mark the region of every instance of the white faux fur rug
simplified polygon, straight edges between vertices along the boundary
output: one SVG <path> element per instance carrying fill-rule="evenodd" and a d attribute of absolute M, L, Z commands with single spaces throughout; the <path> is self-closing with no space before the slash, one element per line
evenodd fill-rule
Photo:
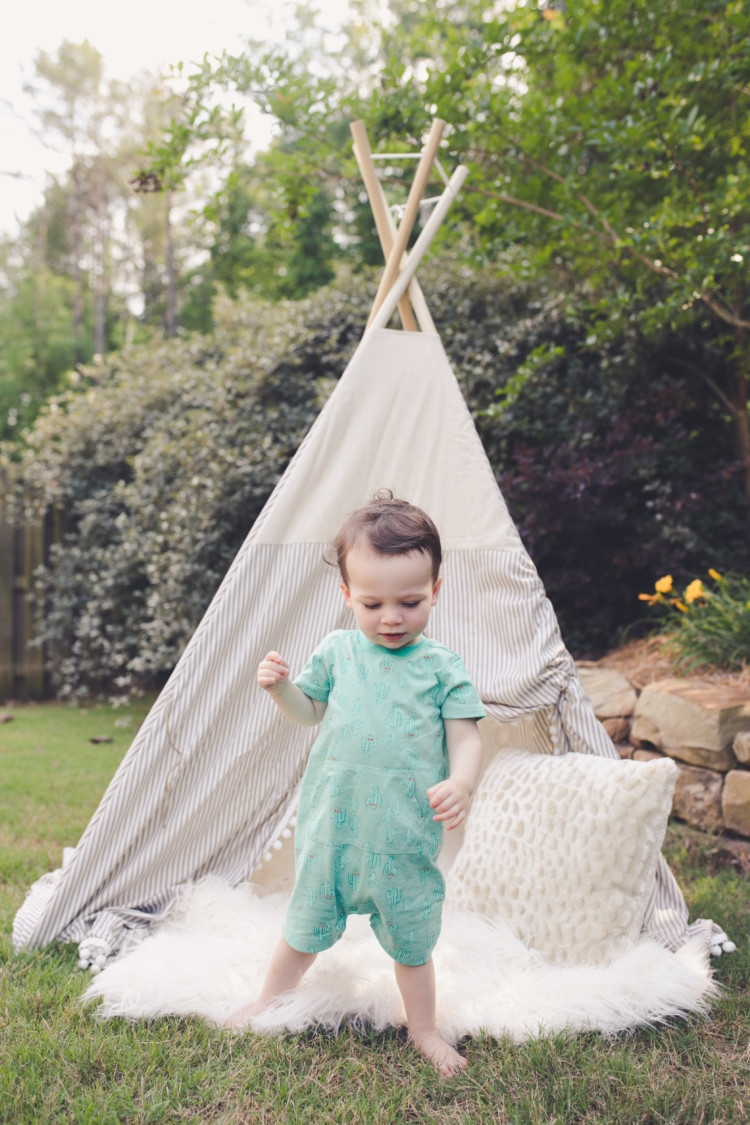
<path fill-rule="evenodd" d="M 695 938 L 675 954 L 645 938 L 606 967 L 551 966 L 520 943 L 506 927 L 479 915 L 445 910 L 442 934 L 434 955 L 438 988 L 438 1019 L 443 1035 L 452 1040 L 482 1032 L 519 1041 L 563 1031 L 597 1030 L 608 1035 L 644 1024 L 655 1024 L 691 1012 L 706 1013 L 718 990 L 712 980 L 704 941 Z M 167 919 L 97 975 L 83 997 L 86 1002 L 102 1001 L 96 1013 L 103 1018 L 149 1019 L 165 1015 L 198 1016 L 217 1024 L 257 994 L 282 927 L 287 898 L 281 895 L 258 897 L 250 886 L 232 888 L 211 877 L 187 889 Z M 364 917 L 351 917 L 344 938 L 334 948 L 320 956 L 297 991 L 252 1025 L 255 1031 L 297 1031 L 318 1023 L 335 1030 L 346 1019 L 380 1028 L 403 1023 L 404 1015 L 390 959 L 379 947 Z"/>

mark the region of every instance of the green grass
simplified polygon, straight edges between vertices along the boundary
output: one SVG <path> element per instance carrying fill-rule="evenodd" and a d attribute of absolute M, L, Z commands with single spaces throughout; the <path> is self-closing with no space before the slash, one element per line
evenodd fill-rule
<path fill-rule="evenodd" d="M 0 707 L 0 711 L 15 714 L 14 721 L 0 724 L 0 924 L 5 931 L 13 919 L 7 912 L 16 908 L 7 899 L 8 888 L 22 889 L 45 872 L 60 866 L 63 846 L 75 845 L 151 704 L 146 700 L 116 709 L 103 702 L 82 708 L 62 704 L 26 705 L 10 710 Z M 93 744 L 91 737 L 111 737 L 112 743 Z"/>
<path fill-rule="evenodd" d="M 409 1047 L 400 1031 L 366 1035 L 346 1029 L 335 1038 L 321 1032 L 271 1039 L 226 1037 L 196 1020 L 166 1019 L 133 1026 L 119 1020 L 100 1022 L 79 1001 L 89 977 L 76 968 L 76 948 L 60 946 L 14 957 L 8 932 L 30 881 L 59 863 L 62 846 L 75 843 L 146 710 L 145 703 L 115 712 L 105 705 L 84 710 L 51 704 L 18 708 L 15 721 L 0 728 L 0 1122 L 19 1125 L 48 1123 L 170 1122 L 399 1125 L 403 1123 L 549 1125 L 557 1123 L 669 1125 L 744 1122 L 750 1119 L 750 1022 L 748 933 L 750 889 L 715 840 L 677 825 L 671 826 L 666 851 L 691 905 L 691 914 L 719 919 L 739 945 L 738 952 L 717 962 L 717 976 L 725 991 L 710 1020 L 691 1019 L 662 1030 L 645 1030 L 608 1040 L 594 1033 L 518 1045 L 487 1039 L 468 1043 L 469 1068 L 461 1077 L 443 1082 Z M 111 735 L 115 741 L 99 747 L 88 742 L 95 735 Z M 115 720 L 130 717 L 131 727 L 114 726 Z"/>

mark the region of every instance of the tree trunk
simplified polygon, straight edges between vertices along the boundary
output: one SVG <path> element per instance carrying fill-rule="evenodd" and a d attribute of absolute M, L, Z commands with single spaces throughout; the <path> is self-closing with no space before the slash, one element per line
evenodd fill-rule
<path fill-rule="evenodd" d="M 48 227 L 46 210 L 42 208 L 40 212 L 40 222 L 38 236 L 36 274 L 34 284 L 34 357 L 36 365 L 46 371 L 47 358 L 43 328 L 43 324 L 45 304 L 45 293 Z"/>
<path fill-rule="evenodd" d="M 83 276 L 81 266 L 82 244 L 81 192 L 79 171 L 77 163 L 74 157 L 73 174 L 74 191 L 73 196 L 73 248 L 72 246 L 74 291 L 73 300 L 73 334 L 76 363 L 82 363 L 84 358 L 82 334 L 83 324 Z"/>
<path fill-rule="evenodd" d="M 95 205 L 96 211 L 96 242 L 95 265 L 96 272 L 95 291 L 95 343 L 94 350 L 96 354 L 103 356 L 105 349 L 106 307 L 106 223 L 105 219 L 106 203 L 103 167 L 100 159 L 97 164 Z"/>
<path fill-rule="evenodd" d="M 166 334 L 169 339 L 176 337 L 176 285 L 174 263 L 174 250 L 171 220 L 171 193 L 168 189 L 165 195 L 166 252 L 167 286 Z"/>
<path fill-rule="evenodd" d="M 736 409 L 734 415 L 739 454 L 743 467 L 746 497 L 750 505 L 750 420 L 748 416 L 748 360 L 747 340 L 743 329 L 737 328 L 736 333 L 736 354 L 737 366 L 735 378 L 735 388 L 734 401 Z"/>

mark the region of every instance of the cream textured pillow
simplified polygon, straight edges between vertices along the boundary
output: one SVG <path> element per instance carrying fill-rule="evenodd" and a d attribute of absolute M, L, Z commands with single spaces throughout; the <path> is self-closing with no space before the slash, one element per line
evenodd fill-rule
<path fill-rule="evenodd" d="M 447 876 L 446 898 L 451 907 L 505 918 L 522 941 L 553 963 L 603 964 L 626 951 L 638 938 L 669 816 L 677 768 L 669 758 L 648 762 L 618 761 L 576 753 L 557 756 L 535 754 L 524 750 L 502 750 L 488 766 L 474 799 L 463 844 Z"/>

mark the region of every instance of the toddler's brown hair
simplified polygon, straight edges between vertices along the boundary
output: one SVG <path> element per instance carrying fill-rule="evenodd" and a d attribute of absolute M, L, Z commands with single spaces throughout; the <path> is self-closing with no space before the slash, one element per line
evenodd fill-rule
<path fill-rule="evenodd" d="M 375 552 L 386 555 L 403 555 L 418 551 L 427 555 L 432 559 L 433 580 L 437 581 L 442 560 L 442 548 L 439 533 L 433 521 L 423 510 L 404 500 L 396 499 L 390 490 L 381 489 L 374 496 L 370 503 L 352 512 L 343 523 L 332 544 L 339 570 L 344 581 L 348 583 L 346 568 L 346 556 L 364 539 Z"/>

